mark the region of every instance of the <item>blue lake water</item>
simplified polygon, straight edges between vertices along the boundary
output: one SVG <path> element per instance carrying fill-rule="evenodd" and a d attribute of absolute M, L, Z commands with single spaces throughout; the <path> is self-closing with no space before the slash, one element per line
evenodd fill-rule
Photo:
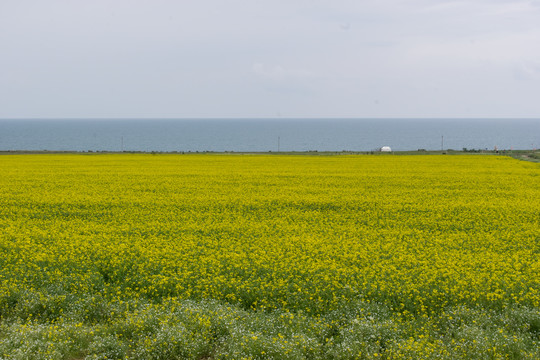
<path fill-rule="evenodd" d="M 93 120 L 89 119 L 37 120 L 6 119 L 0 120 L 0 150 L 121 151 L 226 151 L 249 152 L 283 151 L 371 151 L 387 145 L 394 150 L 412 150 L 469 149 L 531 149 L 540 147 L 540 119 L 300 119 L 280 119 L 151 119 Z"/>

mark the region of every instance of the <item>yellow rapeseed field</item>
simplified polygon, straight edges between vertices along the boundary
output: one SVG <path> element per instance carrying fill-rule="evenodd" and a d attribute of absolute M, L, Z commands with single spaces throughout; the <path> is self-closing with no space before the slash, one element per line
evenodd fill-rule
<path fill-rule="evenodd" d="M 8 155 L 0 157 L 0 313 L 4 335 L 0 335 L 0 359 L 29 359 L 35 346 L 35 359 L 110 358 L 170 359 L 175 358 L 491 358 L 536 358 L 540 341 L 540 171 L 539 165 L 498 156 L 369 156 L 181 155 L 120 154 L 116 155 Z M 184 340 L 171 351 L 169 344 L 177 344 L 176 338 Z"/>

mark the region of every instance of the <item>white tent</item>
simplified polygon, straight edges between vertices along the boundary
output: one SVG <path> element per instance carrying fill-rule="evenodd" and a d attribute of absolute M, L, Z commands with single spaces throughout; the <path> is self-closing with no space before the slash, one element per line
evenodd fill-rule
<path fill-rule="evenodd" d="M 380 148 L 380 151 L 383 152 L 392 152 L 391 148 L 388 146 L 384 146 Z"/>

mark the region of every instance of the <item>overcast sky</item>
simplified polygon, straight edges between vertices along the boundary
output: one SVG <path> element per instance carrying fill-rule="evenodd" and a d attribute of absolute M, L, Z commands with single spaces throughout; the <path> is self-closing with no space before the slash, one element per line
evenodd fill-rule
<path fill-rule="evenodd" d="M 239 117 L 540 117 L 540 0 L 520 0 L 210 0 L 0 0 L 0 118 L 81 118 L 164 117 L 176 118 Z"/>

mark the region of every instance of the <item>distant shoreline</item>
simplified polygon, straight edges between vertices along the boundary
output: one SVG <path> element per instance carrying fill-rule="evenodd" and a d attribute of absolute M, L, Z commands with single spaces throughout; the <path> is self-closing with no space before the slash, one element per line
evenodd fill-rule
<path fill-rule="evenodd" d="M 244 152 L 226 151 L 222 152 L 210 151 L 111 151 L 75 151 L 45 150 L 4 150 L 0 151 L 0 155 L 109 155 L 113 154 L 117 155 L 124 154 L 159 155 L 263 155 L 296 156 L 332 156 L 355 155 L 370 155 L 381 156 L 404 155 L 497 155 L 515 157 L 513 158 L 535 162 L 540 162 L 540 150 L 482 150 L 455 150 L 451 149 L 445 150 L 426 150 L 420 149 L 415 151 L 394 151 L 390 152 L 372 151 L 284 151 L 278 152 L 274 151 L 258 152 Z"/>

